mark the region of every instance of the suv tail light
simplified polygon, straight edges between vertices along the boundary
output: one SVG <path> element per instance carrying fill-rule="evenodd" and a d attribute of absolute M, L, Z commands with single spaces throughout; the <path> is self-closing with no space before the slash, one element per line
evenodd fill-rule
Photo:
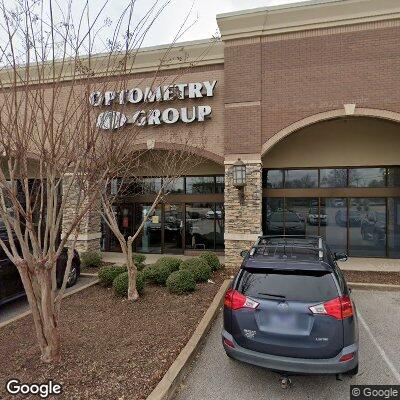
<path fill-rule="evenodd" d="M 315 306 L 309 307 L 310 311 L 314 314 L 331 316 L 337 319 L 342 320 L 349 317 L 353 316 L 353 310 L 351 302 L 349 296 L 341 296 L 343 297 L 338 297 L 327 302 L 316 305 Z"/>
<path fill-rule="evenodd" d="M 259 306 L 259 303 L 247 297 L 241 293 L 235 290 L 231 289 L 230 289 L 225 293 L 224 306 L 232 310 L 236 310 L 244 308 L 255 309 Z"/>

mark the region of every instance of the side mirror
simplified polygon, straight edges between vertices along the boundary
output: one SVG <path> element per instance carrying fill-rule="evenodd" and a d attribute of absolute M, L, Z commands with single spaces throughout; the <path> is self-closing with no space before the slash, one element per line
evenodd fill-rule
<path fill-rule="evenodd" d="M 249 251 L 245 250 L 243 250 L 240 252 L 240 256 L 244 258 L 248 256 L 249 255 Z"/>
<path fill-rule="evenodd" d="M 334 253 L 334 257 L 336 261 L 340 261 L 344 262 L 347 261 L 348 257 L 346 253 L 336 252 L 338 253 Z"/>

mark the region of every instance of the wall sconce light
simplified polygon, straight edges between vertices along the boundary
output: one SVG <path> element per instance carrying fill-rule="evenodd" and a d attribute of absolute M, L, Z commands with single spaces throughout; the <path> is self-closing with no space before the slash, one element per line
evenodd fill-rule
<path fill-rule="evenodd" d="M 244 188 L 246 185 L 246 166 L 244 162 L 239 158 L 233 165 L 233 184 L 239 191 L 239 197 L 240 205 L 243 205 L 244 201 Z"/>

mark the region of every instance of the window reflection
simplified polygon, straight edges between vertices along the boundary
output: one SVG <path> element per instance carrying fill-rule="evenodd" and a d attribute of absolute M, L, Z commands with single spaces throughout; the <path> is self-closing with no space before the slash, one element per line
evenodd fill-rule
<path fill-rule="evenodd" d="M 283 188 L 283 170 L 265 170 L 263 176 L 263 187 L 270 188 Z"/>
<path fill-rule="evenodd" d="M 161 205 L 159 204 L 154 211 L 150 214 L 151 205 L 141 204 L 137 204 L 135 208 L 135 227 L 138 228 L 142 222 L 147 215 L 147 219 L 142 230 L 140 232 L 138 237 L 136 241 L 137 251 L 141 252 L 150 253 L 161 253 Z"/>
<path fill-rule="evenodd" d="M 222 203 L 217 203 L 216 206 L 215 224 L 216 228 L 215 241 L 215 248 L 218 249 L 224 249 L 224 243 L 225 221 L 225 217 L 224 204 Z"/>
<path fill-rule="evenodd" d="M 198 250 L 210 249 L 214 249 L 214 218 L 217 216 L 222 216 L 221 210 L 214 210 L 214 203 L 192 203 L 186 205 L 186 248 Z"/>
<path fill-rule="evenodd" d="M 320 235 L 324 237 L 332 251 L 337 252 L 347 252 L 347 200 L 344 198 L 321 198 L 320 200 L 321 208 L 325 211 L 321 214 L 325 215 L 325 221 L 320 226 Z"/>
<path fill-rule="evenodd" d="M 214 177 L 210 176 L 206 177 L 187 177 L 186 180 L 186 193 L 189 194 L 206 194 L 213 193 L 214 191 Z"/>
<path fill-rule="evenodd" d="M 322 209 L 322 215 L 319 211 L 318 198 L 286 198 L 285 233 L 287 235 L 318 235 L 318 231 L 319 219 L 325 222 L 326 215 L 324 215 Z"/>
<path fill-rule="evenodd" d="M 387 208 L 388 206 L 388 247 L 389 257 L 394 258 L 400 258 L 400 198 L 389 198 Z"/>
<path fill-rule="evenodd" d="M 343 168 L 332 168 L 330 169 L 320 169 L 320 187 L 347 187 L 347 169 Z"/>
<path fill-rule="evenodd" d="M 164 184 L 165 193 L 170 194 L 179 194 L 184 192 L 184 178 L 175 178 L 177 179 L 170 178 L 172 179 L 163 178 L 166 179 L 166 180 Z"/>
<path fill-rule="evenodd" d="M 400 167 L 392 167 L 387 169 L 387 185 L 390 187 L 400 187 Z"/>
<path fill-rule="evenodd" d="M 223 194 L 225 189 L 224 176 L 217 176 L 216 179 L 216 188 L 215 193 L 219 194 Z"/>
<path fill-rule="evenodd" d="M 296 169 L 291 170 L 285 170 L 285 188 L 314 188 L 318 186 L 318 170 L 316 169 L 311 170 L 307 169 L 306 170 Z"/>
<path fill-rule="evenodd" d="M 265 234 L 272 235 L 280 235 L 284 234 L 284 202 L 283 198 L 269 198 L 264 200 L 263 225 L 263 229 Z"/>
<path fill-rule="evenodd" d="M 349 187 L 385 187 L 385 168 L 353 168 L 349 170 Z"/>
<path fill-rule="evenodd" d="M 386 253 L 386 198 L 351 198 L 349 205 L 349 213 L 356 213 L 360 220 L 359 224 L 349 225 L 349 253 L 353 256 L 358 256 L 383 257 Z"/>

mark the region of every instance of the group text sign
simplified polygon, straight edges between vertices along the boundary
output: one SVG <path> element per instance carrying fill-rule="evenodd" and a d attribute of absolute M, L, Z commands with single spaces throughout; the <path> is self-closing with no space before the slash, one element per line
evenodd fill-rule
<path fill-rule="evenodd" d="M 183 83 L 172 85 L 160 86 L 153 88 L 147 87 L 143 90 L 139 88 L 134 88 L 129 90 L 115 91 L 107 91 L 103 92 L 97 91 L 91 93 L 89 99 L 90 104 L 95 107 L 119 105 L 120 106 L 131 104 L 139 106 L 145 104 L 159 103 L 175 100 L 183 101 L 189 99 L 197 99 L 213 97 L 217 81 L 211 81 L 188 83 Z M 135 111 L 130 115 L 126 115 L 119 111 L 105 111 L 99 114 L 97 121 L 97 127 L 107 130 L 112 130 L 120 128 L 127 124 L 134 124 L 138 126 L 155 126 L 163 124 L 173 124 L 179 121 L 189 124 L 196 121 L 203 122 L 212 115 L 212 107 L 209 105 L 196 105 L 198 106 L 176 108 L 170 107 L 163 110 L 157 109 L 150 109 L 146 110 L 142 109 Z"/>

